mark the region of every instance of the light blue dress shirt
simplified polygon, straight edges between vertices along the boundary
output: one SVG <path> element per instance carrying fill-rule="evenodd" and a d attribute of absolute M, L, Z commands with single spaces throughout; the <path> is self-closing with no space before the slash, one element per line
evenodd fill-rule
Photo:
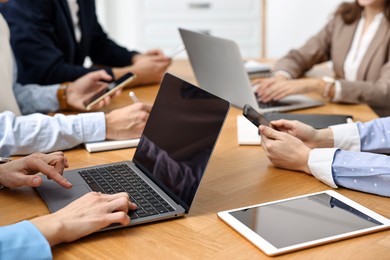
<path fill-rule="evenodd" d="M 52 255 L 50 246 L 48 242 L 45 238 L 39 231 L 31 222 L 27 221 L 24 221 L 11 225 L 0 227 L 0 259 L 9 260 L 29 259 L 33 260 L 38 259 L 52 259 Z"/>
<path fill-rule="evenodd" d="M 385 154 L 390 154 L 390 117 L 386 117 L 364 123 L 356 123 L 360 134 L 361 152 L 338 150 L 335 155 L 333 165 L 333 176 L 336 184 L 348 188 L 390 197 L 390 157 Z"/>
<path fill-rule="evenodd" d="M 45 113 L 54 112 L 59 109 L 59 104 L 57 98 L 57 91 L 59 87 L 58 83 L 57 85 L 42 86 L 34 84 L 22 85 L 16 82 L 18 73 L 17 68 L 16 62 L 13 62 L 13 91 L 17 102 L 21 112 L 24 115 L 35 113 Z"/>
<path fill-rule="evenodd" d="M 386 154 L 390 154 L 390 117 L 381 118 L 364 123 L 347 124 L 332 127 L 336 148 L 327 148 L 313 149 L 310 153 L 308 164 L 313 175 L 318 179 L 330 186 L 334 188 L 341 186 L 352 189 L 384 196 L 390 197 L 390 157 Z"/>

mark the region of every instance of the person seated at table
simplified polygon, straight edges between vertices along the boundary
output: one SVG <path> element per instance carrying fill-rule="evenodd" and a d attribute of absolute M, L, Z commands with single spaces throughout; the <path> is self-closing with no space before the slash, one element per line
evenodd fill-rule
<path fill-rule="evenodd" d="M 95 0 L 85 0 L 81 1 L 73 0 L 38 0 L 13 0 L 1 6 L 1 11 L 10 26 L 12 38 L 12 45 L 17 59 L 20 72 L 17 81 L 23 84 L 34 83 L 44 85 L 73 81 L 89 72 L 104 67 L 116 80 L 129 72 L 136 74 L 137 78 L 134 84 L 148 84 L 160 82 L 164 73 L 172 61 L 159 50 L 150 50 L 143 54 L 134 51 L 130 51 L 120 46 L 108 37 L 99 23 L 96 14 Z M 94 66 L 88 68 L 83 66 L 86 56 L 91 58 Z"/>
<path fill-rule="evenodd" d="M 390 117 L 376 119 L 365 123 L 359 122 L 332 126 L 326 129 L 316 130 L 312 127 L 298 121 L 280 120 L 270 122 L 273 128 L 260 125 L 259 130 L 261 134 L 261 144 L 272 164 L 276 167 L 305 172 L 312 175 L 321 181 L 333 188 L 340 186 L 347 188 L 389 197 L 390 193 L 390 155 Z"/>
<path fill-rule="evenodd" d="M 52 259 L 51 247 L 64 242 L 70 242 L 90 234 L 103 228 L 111 224 L 118 223 L 124 226 L 130 224 L 130 218 L 127 213 L 130 210 L 134 210 L 137 208 L 136 204 L 130 202 L 128 194 L 124 192 L 112 195 L 91 192 L 76 200 L 62 209 L 52 214 L 40 216 L 30 220 L 25 220 L 12 224 L 6 226 L 0 227 L 0 259 Z M 44 154 L 36 153 L 20 159 L 2 164 L 0 164 L 0 184 L 10 188 L 14 188 L 23 186 L 36 187 L 42 185 L 42 180 L 40 176 L 34 174 L 41 172 L 49 177 L 65 188 L 70 188 L 73 186 L 62 176 L 64 168 L 68 167 L 68 162 L 62 151 L 50 154 Z"/>
<path fill-rule="evenodd" d="M 354 103 L 367 103 L 380 116 L 390 116 L 390 72 L 389 54 L 390 34 L 390 0 L 357 0 L 357 1 L 344 3 L 340 5 L 331 21 L 316 35 L 308 40 L 301 48 L 291 51 L 285 56 L 277 61 L 273 69 L 272 77 L 261 82 L 258 82 L 257 95 L 264 103 L 273 100 L 277 100 L 292 94 L 316 92 L 333 102 Z M 315 65 L 327 61 L 331 61 L 335 78 L 326 77 L 322 78 L 300 78 Z"/>
<path fill-rule="evenodd" d="M 19 154 L 29 154 L 36 151 L 45 152 L 68 149 L 85 142 L 102 141 L 106 139 L 125 139 L 138 138 L 141 134 L 148 118 L 151 109 L 150 105 L 139 103 L 114 110 L 106 114 L 102 112 L 65 116 L 59 113 L 53 117 L 41 114 L 34 114 L 26 116 L 20 116 L 20 110 L 25 113 L 56 111 L 59 107 L 56 93 L 60 85 L 54 85 L 47 88 L 36 85 L 24 87 L 14 82 L 13 72 L 13 56 L 9 41 L 9 31 L 6 23 L 0 13 L 0 39 L 1 67 L 0 74 L 2 94 L 0 98 L 0 156 L 7 156 Z M 64 104 L 81 110 L 84 98 L 88 98 L 96 92 L 105 87 L 105 83 L 100 82 L 100 79 L 108 80 L 112 77 L 103 71 L 98 71 L 87 74 L 69 85 Z M 106 99 L 101 105 L 106 104 L 110 99 Z M 18 104 L 13 94 L 14 90 L 17 97 Z M 95 92 L 91 90 L 95 88 Z"/>

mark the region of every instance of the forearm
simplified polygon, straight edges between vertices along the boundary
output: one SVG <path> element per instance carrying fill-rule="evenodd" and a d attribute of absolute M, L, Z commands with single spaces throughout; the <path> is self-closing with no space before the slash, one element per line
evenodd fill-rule
<path fill-rule="evenodd" d="M 85 142 L 101 141 L 105 139 L 105 121 L 103 113 L 93 113 L 65 116 L 59 113 L 53 117 L 40 114 L 33 114 L 28 116 L 16 117 L 11 112 L 5 112 L 0 115 L 0 119 L 2 123 L 0 126 L 0 156 L 4 156 L 25 154 L 29 154 L 35 152 L 49 152 L 59 150 L 69 149 L 75 146 Z"/>
<path fill-rule="evenodd" d="M 16 259 L 52 259 L 52 255 L 50 246 L 48 242 L 43 235 L 39 231 L 31 222 L 27 221 L 23 221 L 18 223 L 4 227 L 0 227 L 0 253 L 1 259 L 5 259 L 9 260 Z"/>
<path fill-rule="evenodd" d="M 316 148 L 333 148 L 334 146 L 334 137 L 333 132 L 331 128 L 324 128 L 326 129 L 317 130 L 315 138 Z"/>
<path fill-rule="evenodd" d="M 369 153 L 349 151 L 338 151 L 334 157 L 333 168 L 333 174 L 334 180 L 337 185 L 352 189 L 389 197 L 390 195 L 390 157 L 385 155 Z"/>
<path fill-rule="evenodd" d="M 386 118 L 381 118 L 373 120 L 368 122 L 362 123 L 356 123 L 360 134 L 361 142 L 361 151 L 377 153 L 388 154 L 390 153 L 390 140 L 389 133 L 390 117 L 384 117 Z"/>
<path fill-rule="evenodd" d="M 54 217 L 56 215 L 43 215 L 45 216 L 38 217 L 31 220 L 30 219 L 31 224 L 32 222 L 40 232 L 46 239 L 51 247 L 65 241 L 62 241 L 63 233 L 62 234 L 63 229 L 63 225 L 60 221 L 56 221 Z"/>
<path fill-rule="evenodd" d="M 42 86 L 33 84 L 26 85 L 22 86 L 23 85 L 17 83 L 13 86 L 13 90 L 19 107 L 23 115 L 35 113 L 45 113 L 54 112 L 59 109 L 59 104 L 57 98 L 57 92 L 59 85 Z"/>

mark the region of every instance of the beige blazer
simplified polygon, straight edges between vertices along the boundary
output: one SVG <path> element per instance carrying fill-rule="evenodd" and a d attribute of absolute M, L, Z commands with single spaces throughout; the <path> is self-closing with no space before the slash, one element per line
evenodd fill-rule
<path fill-rule="evenodd" d="M 287 55 L 278 61 L 275 65 L 274 70 L 284 70 L 288 72 L 295 78 L 303 76 L 306 71 L 310 69 L 316 64 L 330 60 L 333 62 L 335 77 L 340 81 L 342 90 L 341 95 L 342 102 L 349 103 L 367 103 L 380 116 L 390 116 L 390 24 L 386 18 L 382 19 L 380 26 L 369 47 L 359 67 L 356 81 L 348 81 L 344 80 L 343 64 L 350 49 L 358 22 L 348 25 L 345 24 L 339 16 L 332 20 L 316 35 L 308 40 L 302 48 L 290 51 Z"/>

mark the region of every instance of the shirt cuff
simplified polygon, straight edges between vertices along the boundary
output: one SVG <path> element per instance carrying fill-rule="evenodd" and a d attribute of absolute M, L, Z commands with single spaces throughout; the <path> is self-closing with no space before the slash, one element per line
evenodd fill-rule
<path fill-rule="evenodd" d="M 334 84 L 334 96 L 332 100 L 334 102 L 338 102 L 342 101 L 342 99 L 341 94 L 342 96 L 341 84 L 339 80 L 336 80 Z"/>
<path fill-rule="evenodd" d="M 334 181 L 332 171 L 332 166 L 334 155 L 338 149 L 334 148 L 322 148 L 318 149 L 312 149 L 309 155 L 308 165 L 313 176 L 322 182 L 333 188 L 338 188 Z"/>
<path fill-rule="evenodd" d="M 83 137 L 84 142 L 92 142 L 101 141 L 106 139 L 106 125 L 105 116 L 103 112 L 95 112 L 91 113 L 87 113 L 79 114 L 81 125 L 82 123 L 83 134 L 82 132 L 84 139 Z"/>
<path fill-rule="evenodd" d="M 333 132 L 334 142 L 334 147 L 339 148 L 345 150 L 360 151 L 361 149 L 360 137 L 358 128 L 356 123 L 346 123 L 348 124 L 343 124 L 330 126 Z"/>
<path fill-rule="evenodd" d="M 271 77 L 274 77 L 280 75 L 284 76 L 288 79 L 290 80 L 293 79 L 292 75 L 288 72 L 284 70 L 278 70 L 276 71 L 275 71 L 271 73 Z"/>

